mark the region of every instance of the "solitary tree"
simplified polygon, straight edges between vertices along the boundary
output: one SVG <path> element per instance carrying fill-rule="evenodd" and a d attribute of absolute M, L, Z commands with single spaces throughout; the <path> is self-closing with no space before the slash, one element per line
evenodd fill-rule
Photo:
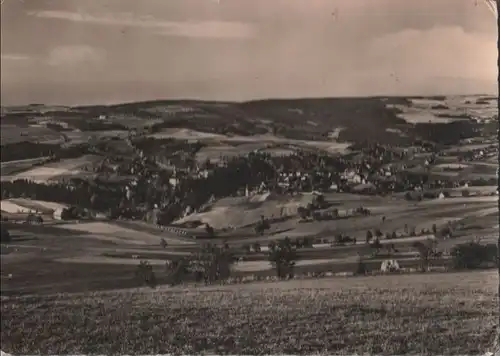
<path fill-rule="evenodd" d="M 168 261 L 166 263 L 166 267 L 167 279 L 172 286 L 181 283 L 184 279 L 189 273 L 189 260 L 185 258 L 182 258 L 178 260 Z M 197 271 L 192 271 L 195 272 Z"/>
<path fill-rule="evenodd" d="M 313 246 L 313 242 L 311 238 L 309 237 L 304 237 L 302 241 L 302 246 L 306 248 L 311 248 Z"/>
<path fill-rule="evenodd" d="M 373 235 L 373 234 L 371 230 L 367 230 L 366 237 L 366 242 L 367 244 L 370 243 L 371 239 L 372 241 Z"/>
<path fill-rule="evenodd" d="M 378 254 L 381 248 L 383 247 L 378 237 L 370 244 L 370 248 L 375 250 L 375 254 Z"/>
<path fill-rule="evenodd" d="M 230 275 L 231 266 L 235 262 L 235 258 L 229 248 L 226 246 L 220 247 L 209 243 L 202 246 L 200 250 L 196 252 L 191 256 L 190 267 L 201 275 L 205 281 L 206 284 L 211 284 L 218 281 L 227 279 Z"/>
<path fill-rule="evenodd" d="M 277 245 L 276 243 L 270 244 L 269 255 L 269 260 L 275 269 L 279 279 L 292 278 L 293 276 L 293 271 L 297 258 L 297 254 L 295 249 L 292 245 L 289 239 L 281 240 Z"/>
<path fill-rule="evenodd" d="M 310 211 L 307 209 L 301 206 L 299 208 L 298 206 L 297 212 L 301 220 L 306 220 L 310 215 Z"/>
<path fill-rule="evenodd" d="M 363 259 L 361 255 L 359 255 L 355 273 L 357 275 L 366 275 L 367 271 L 367 267 L 363 260 Z"/>
<path fill-rule="evenodd" d="M 425 241 L 418 241 L 413 244 L 413 247 L 418 251 L 420 263 L 420 269 L 424 272 L 429 270 L 431 260 L 437 255 L 435 250 L 436 246 L 436 240 L 429 239 Z"/>
<path fill-rule="evenodd" d="M 140 261 L 139 265 L 137 267 L 136 272 L 136 276 L 140 282 L 141 282 L 152 288 L 156 288 L 157 282 L 156 277 L 152 267 L 149 263 L 148 261 Z"/>

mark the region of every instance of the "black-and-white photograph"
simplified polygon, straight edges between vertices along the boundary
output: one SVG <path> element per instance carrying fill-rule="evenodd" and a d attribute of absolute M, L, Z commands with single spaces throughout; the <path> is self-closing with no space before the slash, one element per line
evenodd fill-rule
<path fill-rule="evenodd" d="M 499 218 L 499 36 L 497 0 L 1 0 L 1 207 L 1 355 L 280 355 L 500 355 Z"/>

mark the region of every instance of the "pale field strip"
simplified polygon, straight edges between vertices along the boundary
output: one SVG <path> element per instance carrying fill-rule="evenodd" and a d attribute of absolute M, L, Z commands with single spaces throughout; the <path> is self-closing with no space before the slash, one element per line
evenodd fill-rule
<path fill-rule="evenodd" d="M 35 210 L 33 209 L 27 208 L 20 205 L 16 204 L 11 201 L 7 200 L 1 200 L 0 203 L 0 209 L 1 211 L 14 214 L 19 213 L 29 213 L 33 211 Z"/>
<path fill-rule="evenodd" d="M 50 211 L 55 212 L 53 211 L 64 209 L 70 207 L 66 204 L 58 203 L 54 202 L 38 200 L 25 199 L 21 198 L 17 198 L 9 200 L 13 202 L 13 203 L 26 208 L 31 209 L 38 210 L 36 209 Z"/>
<path fill-rule="evenodd" d="M 481 165 L 491 167 L 498 168 L 499 166 L 498 162 L 492 161 L 474 161 L 473 164 L 476 165 Z"/>
<path fill-rule="evenodd" d="M 34 168 L 24 172 L 22 172 L 13 176 L 14 179 L 31 179 L 37 181 L 46 181 L 50 179 L 61 175 L 70 174 L 78 174 L 82 172 L 77 168 L 91 163 L 102 158 L 98 157 L 100 156 L 86 155 L 75 159 L 69 159 L 63 160 L 58 162 L 50 163 L 44 166 Z"/>
<path fill-rule="evenodd" d="M 87 255 L 89 256 L 78 256 L 54 259 L 55 262 L 68 263 L 95 264 L 135 265 L 136 265 L 141 261 L 147 261 L 149 264 L 158 266 L 165 265 L 168 260 L 164 259 L 125 258 L 119 257 L 97 256 Z M 265 259 L 261 261 L 243 261 L 235 263 L 232 267 L 234 271 L 247 272 L 255 272 L 269 270 L 273 268 L 271 263 Z M 334 264 L 351 263 L 357 261 L 357 256 L 352 257 L 331 259 L 309 259 L 299 260 L 295 263 L 297 267 L 304 266 L 308 266 L 324 264 Z M 381 262 L 385 259 L 378 259 L 373 262 Z M 401 255 L 397 258 L 401 261 Z"/>
<path fill-rule="evenodd" d="M 478 150 L 490 147 L 493 144 L 488 143 L 484 143 L 486 144 L 471 144 L 460 146 L 458 146 L 450 148 L 443 150 L 443 152 L 465 152 L 474 150 Z M 496 144 L 494 144 L 494 145 L 498 147 L 498 143 Z"/>
<path fill-rule="evenodd" d="M 56 262 L 67 263 L 90 264 L 104 264 L 127 265 L 138 265 L 140 261 L 147 261 L 149 264 L 158 266 L 166 264 L 167 260 L 155 259 L 145 259 L 121 258 L 110 257 L 100 256 L 79 256 L 75 257 L 61 258 L 53 260 Z"/>
<path fill-rule="evenodd" d="M 260 143 L 269 142 L 280 143 L 280 142 L 300 145 L 301 144 L 325 150 L 331 153 L 344 152 L 350 144 L 345 143 L 299 140 L 281 138 L 271 135 L 239 136 L 228 136 L 217 134 L 206 133 L 188 129 L 166 129 L 159 133 L 148 135 L 148 137 L 161 138 L 172 138 L 188 140 L 197 139 L 216 139 L 221 142 L 239 142 Z"/>
<path fill-rule="evenodd" d="M 233 267 L 234 271 L 247 272 L 255 272 L 269 270 L 273 268 L 272 264 L 269 261 L 263 260 L 261 261 L 244 261 L 236 263 Z M 300 260 L 296 261 L 296 266 L 309 266 L 325 264 L 336 264 L 353 263 L 358 261 L 358 256 L 354 256 L 350 257 L 329 259 L 308 259 Z M 408 253 L 404 255 L 400 254 L 394 259 L 399 260 L 412 260 L 416 257 L 414 253 Z M 386 258 L 381 258 L 377 259 L 372 259 L 368 261 L 372 262 L 383 262 Z"/>
<path fill-rule="evenodd" d="M 127 253 L 140 255 L 145 254 L 153 253 L 157 255 L 186 256 L 190 255 L 190 252 L 177 251 L 171 250 L 160 250 L 151 248 L 151 249 L 140 248 L 134 249 L 136 248 L 114 248 L 98 247 L 100 248 L 94 247 L 90 247 L 85 249 L 88 251 L 98 253 L 120 253 L 127 254 Z"/>
<path fill-rule="evenodd" d="M 273 268 L 271 262 L 264 260 L 262 261 L 245 261 L 236 263 L 233 267 L 234 270 L 242 272 L 255 272 L 259 271 L 270 270 Z M 307 266 L 320 264 L 335 263 L 335 262 L 340 263 L 348 261 L 348 259 L 316 259 L 314 260 L 300 260 L 296 261 L 296 266 Z"/>
<path fill-rule="evenodd" d="M 98 239 L 110 241 L 117 241 L 140 245 L 149 244 L 159 244 L 161 240 L 162 236 L 158 236 L 141 231 L 124 228 L 111 223 L 99 222 L 84 222 L 86 223 L 72 224 L 63 224 L 56 226 L 58 227 L 71 230 L 83 232 L 92 235 L 91 237 Z M 190 244 L 186 242 L 165 236 L 164 237 L 167 243 L 184 244 Z"/>
<path fill-rule="evenodd" d="M 3 168 L 12 165 L 13 165 L 34 164 L 48 159 L 51 157 L 46 156 L 44 157 L 34 158 L 28 159 L 11 161 L 1 162 L 1 168 Z"/>
<path fill-rule="evenodd" d="M 470 165 L 464 164 L 451 163 L 449 164 L 438 164 L 433 166 L 433 168 L 438 168 L 447 169 L 445 168 L 452 169 L 465 169 L 470 167 Z"/>

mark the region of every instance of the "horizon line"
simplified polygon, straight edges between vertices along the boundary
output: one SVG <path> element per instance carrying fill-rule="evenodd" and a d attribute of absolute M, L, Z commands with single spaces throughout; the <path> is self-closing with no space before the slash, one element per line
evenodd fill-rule
<path fill-rule="evenodd" d="M 139 104 L 170 101 L 181 102 L 198 102 L 215 103 L 238 104 L 261 101 L 283 101 L 314 100 L 337 99 L 355 99 L 394 98 L 419 98 L 442 97 L 451 97 L 482 96 L 489 96 L 500 97 L 498 93 L 452 94 L 447 94 L 437 93 L 435 94 L 413 94 L 409 95 L 401 94 L 397 95 L 393 94 L 356 95 L 321 96 L 285 97 L 267 97 L 244 100 L 214 100 L 198 98 L 191 98 L 187 97 L 170 99 L 166 98 L 160 98 L 132 101 L 121 101 L 104 103 L 86 104 L 69 104 L 47 103 L 33 103 L 0 105 L 2 108 L 17 107 L 42 106 L 55 106 L 69 108 L 77 108 L 101 106 L 113 106 Z"/>

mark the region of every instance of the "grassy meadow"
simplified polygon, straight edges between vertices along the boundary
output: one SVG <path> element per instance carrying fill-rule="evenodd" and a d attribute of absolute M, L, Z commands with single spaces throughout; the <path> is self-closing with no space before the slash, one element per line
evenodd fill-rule
<path fill-rule="evenodd" d="M 496 292 L 498 280 L 496 272 L 481 272 L 398 275 L 261 283 L 233 286 L 215 286 L 198 288 L 172 287 L 160 287 L 155 290 L 145 288 L 88 293 L 2 297 L 2 350 L 16 354 L 154 354 L 176 353 L 191 354 L 204 352 L 222 354 L 332 354 L 336 353 L 349 354 L 482 354 L 492 346 L 494 338 L 494 326 L 498 321 Z"/>

